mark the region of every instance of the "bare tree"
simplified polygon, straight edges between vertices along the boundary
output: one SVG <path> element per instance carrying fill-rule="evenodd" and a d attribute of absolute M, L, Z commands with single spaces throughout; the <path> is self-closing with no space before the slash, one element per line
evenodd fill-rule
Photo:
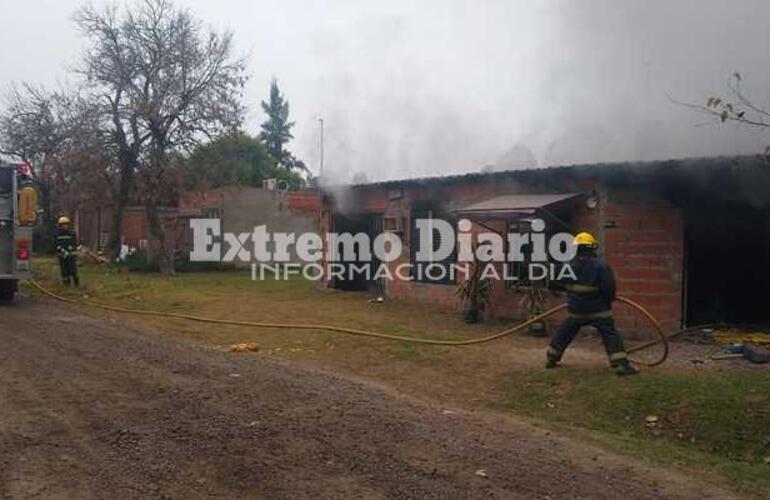
<path fill-rule="evenodd" d="M 169 173 L 175 153 L 188 149 L 205 139 L 236 128 L 241 124 L 244 110 L 241 104 L 242 90 L 246 80 L 244 59 L 233 57 L 232 34 L 207 31 L 187 10 L 176 8 L 167 0 L 145 0 L 120 12 L 115 5 L 101 10 L 88 6 L 78 11 L 75 20 L 89 44 L 79 72 L 86 77 L 91 98 L 108 118 L 104 122 L 119 165 L 114 226 L 119 231 L 123 209 L 132 197 L 132 188 L 137 187 L 135 195 L 145 208 L 151 234 L 157 243 L 160 268 L 164 272 L 173 273 L 173 246 L 159 209 L 169 202 L 174 190 Z"/>
<path fill-rule="evenodd" d="M 56 176 L 62 172 L 56 167 L 55 156 L 65 149 L 68 130 L 73 124 L 70 120 L 71 112 L 67 108 L 69 101 L 63 94 L 50 91 L 25 83 L 12 87 L 6 96 L 2 114 L 0 118 L 0 153 L 29 164 L 33 174 L 33 179 L 40 196 L 41 204 L 47 215 L 47 230 L 51 231 L 53 203 L 53 191 L 57 184 Z"/>
<path fill-rule="evenodd" d="M 728 79 L 727 86 L 730 95 L 726 97 L 711 96 L 707 98 L 705 104 L 692 104 L 676 102 L 683 105 L 713 117 L 715 121 L 723 123 L 728 122 L 733 122 L 753 128 L 764 129 L 770 129 L 770 109 L 760 104 L 745 92 L 742 86 L 742 77 L 737 71 Z M 770 156 L 770 144 L 764 150 L 765 155 Z"/>
<path fill-rule="evenodd" d="M 110 192 L 114 182 L 114 158 L 101 132 L 101 114 L 74 90 L 49 91 L 26 83 L 13 86 L 6 96 L 0 119 L 0 153 L 28 163 L 33 173 L 33 180 L 40 195 L 41 205 L 45 213 L 44 235 L 51 235 L 57 212 L 64 210 L 74 211 L 85 198 L 95 193 L 102 200 L 104 192 Z"/>

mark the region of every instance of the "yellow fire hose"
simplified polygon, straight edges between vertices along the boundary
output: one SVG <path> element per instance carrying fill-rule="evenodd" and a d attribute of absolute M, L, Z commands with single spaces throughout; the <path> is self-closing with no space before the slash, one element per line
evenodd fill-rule
<path fill-rule="evenodd" d="M 565 309 L 567 304 L 562 304 L 513 327 L 494 334 L 479 338 L 458 340 L 439 340 L 409 337 L 328 325 L 310 324 L 257 322 L 211 318 L 186 314 L 134 309 L 108 305 L 89 301 L 82 301 L 69 298 L 59 295 L 47 289 L 35 280 L 30 282 L 42 293 L 56 300 L 69 303 L 86 305 L 92 307 L 115 312 L 189 320 L 199 322 L 261 328 L 326 331 L 398 341 L 404 341 L 423 344 L 451 346 L 463 346 L 486 343 L 510 335 Z M 637 364 L 650 367 L 660 365 L 667 359 L 669 352 L 668 338 L 658 320 L 645 308 L 636 302 L 620 295 L 617 300 L 634 308 L 647 318 L 654 327 L 659 339 L 628 349 L 628 353 L 637 352 L 661 343 L 663 351 L 659 359 L 653 362 L 645 362 L 637 360 L 631 360 Z"/>

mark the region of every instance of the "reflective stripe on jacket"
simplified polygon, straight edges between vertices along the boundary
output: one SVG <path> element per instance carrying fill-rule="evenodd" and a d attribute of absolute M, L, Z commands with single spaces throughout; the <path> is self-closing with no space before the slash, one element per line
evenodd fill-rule
<path fill-rule="evenodd" d="M 77 247 L 77 238 L 76 233 L 72 230 L 59 230 L 55 237 L 55 246 L 57 253 L 70 252 L 74 252 Z"/>
<path fill-rule="evenodd" d="M 596 256 L 594 252 L 582 251 L 570 262 L 576 280 L 569 279 L 563 282 L 568 294 L 568 310 L 574 316 L 589 319 L 605 317 L 611 317 L 612 302 L 615 300 L 616 290 L 614 275 L 611 269 L 604 260 Z"/>

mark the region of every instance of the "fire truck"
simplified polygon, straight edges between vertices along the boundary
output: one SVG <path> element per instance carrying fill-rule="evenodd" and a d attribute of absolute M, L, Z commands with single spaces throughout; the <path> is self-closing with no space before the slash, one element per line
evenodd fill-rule
<path fill-rule="evenodd" d="M 28 164 L 16 165 L 0 163 L 0 301 L 11 301 L 16 293 L 18 280 L 31 279 L 31 265 L 33 230 L 37 217 L 37 194 L 32 185 L 31 173 Z"/>

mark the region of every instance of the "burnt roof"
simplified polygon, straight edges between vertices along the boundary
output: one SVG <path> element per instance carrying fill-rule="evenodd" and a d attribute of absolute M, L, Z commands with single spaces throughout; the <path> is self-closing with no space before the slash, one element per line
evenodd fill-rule
<path fill-rule="evenodd" d="M 581 164 L 495 172 L 473 172 L 459 175 L 439 176 L 384 181 L 351 186 L 356 189 L 392 189 L 406 187 L 436 187 L 466 183 L 495 183 L 508 181 L 539 182 L 554 180 L 597 180 L 608 186 L 652 190 L 662 194 L 673 201 L 713 199 L 724 202 L 748 203 L 758 207 L 770 207 L 770 159 L 765 155 L 746 156 L 689 158 L 654 161 Z"/>
<path fill-rule="evenodd" d="M 599 176 L 603 178 L 612 177 L 618 174 L 638 176 L 646 176 L 663 170 L 699 168 L 713 169 L 744 164 L 761 164 L 770 166 L 770 161 L 767 156 L 757 155 L 742 155 L 736 156 L 699 157 L 647 161 L 591 163 L 562 165 L 490 172 L 470 172 L 462 174 L 418 177 L 353 184 L 352 187 L 401 187 L 413 185 L 432 184 L 448 184 L 479 180 L 487 180 L 556 175 L 560 174 L 580 176 Z"/>

